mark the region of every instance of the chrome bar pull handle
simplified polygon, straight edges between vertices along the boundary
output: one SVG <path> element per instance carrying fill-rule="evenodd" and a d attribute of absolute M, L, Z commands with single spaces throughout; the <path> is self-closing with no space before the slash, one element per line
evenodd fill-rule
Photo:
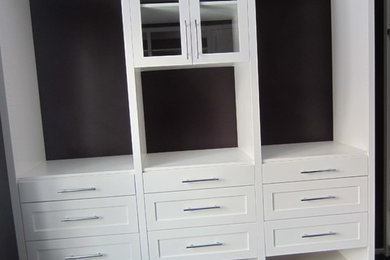
<path fill-rule="evenodd" d="M 71 193 L 84 192 L 91 191 L 95 191 L 98 189 L 94 187 L 89 187 L 91 188 L 83 188 L 69 189 L 65 189 L 57 192 L 60 194 Z"/>
<path fill-rule="evenodd" d="M 187 180 L 183 180 L 182 183 L 192 183 L 203 182 L 207 182 L 218 181 L 221 179 L 219 178 L 208 178 L 206 179 L 197 179 Z"/>
<path fill-rule="evenodd" d="M 301 201 L 304 202 L 313 201 L 324 200 L 335 199 L 338 197 L 330 195 L 328 196 L 320 197 L 306 198 L 302 198 Z"/>
<path fill-rule="evenodd" d="M 74 260 L 83 259 L 98 258 L 103 257 L 106 255 L 101 253 L 97 253 L 95 254 L 86 255 L 74 256 L 69 256 L 65 257 L 65 260 Z"/>
<path fill-rule="evenodd" d="M 326 173 L 333 172 L 337 172 L 337 169 L 323 169 L 321 170 L 311 170 L 303 171 L 299 172 L 302 174 L 306 174 L 321 173 Z"/>
<path fill-rule="evenodd" d="M 219 209 L 221 208 L 221 206 L 217 206 L 218 205 L 214 206 L 208 207 L 190 208 L 186 208 L 182 210 L 185 212 L 198 211 L 206 210 Z"/>
<path fill-rule="evenodd" d="M 96 220 L 100 219 L 103 217 L 96 216 L 92 216 L 90 217 L 83 217 L 67 218 L 61 219 L 61 222 L 76 222 L 81 221 Z"/>
<path fill-rule="evenodd" d="M 326 236 L 330 236 L 337 235 L 337 233 L 335 232 L 330 231 L 326 233 L 310 234 L 304 234 L 300 237 L 304 238 L 302 239 L 307 238 L 322 237 Z"/>
<path fill-rule="evenodd" d="M 194 249 L 199 248 L 210 247 L 223 246 L 223 243 L 217 242 L 216 243 L 206 244 L 196 245 L 192 244 L 185 247 L 188 249 Z"/>
<path fill-rule="evenodd" d="M 186 52 L 186 59 L 189 60 L 189 57 L 190 53 L 189 55 L 188 39 L 188 24 L 187 20 L 184 20 L 185 26 L 185 36 Z"/>
<path fill-rule="evenodd" d="M 200 39 L 199 38 L 199 23 L 197 19 L 195 19 L 195 25 L 196 41 L 196 45 L 197 55 L 197 59 L 201 58 L 200 57 L 199 42 L 200 41 L 202 40 Z"/>

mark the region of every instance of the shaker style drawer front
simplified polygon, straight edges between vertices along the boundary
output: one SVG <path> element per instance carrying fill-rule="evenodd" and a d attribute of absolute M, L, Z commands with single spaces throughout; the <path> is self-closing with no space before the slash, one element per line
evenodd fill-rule
<path fill-rule="evenodd" d="M 71 201 L 61 202 L 27 203 L 22 205 L 23 218 L 26 240 L 38 240 L 77 237 L 94 236 L 112 234 L 134 233 L 138 231 L 137 211 L 135 195 L 128 197 L 122 197 L 102 199 L 94 199 Z"/>
<path fill-rule="evenodd" d="M 50 240 L 35 242 L 27 242 L 28 258 L 30 260 L 72 260 L 87 259 L 122 260 L 141 260 L 139 239 L 138 235 L 118 235 L 114 236 L 110 236 L 94 237 L 71 239 Z"/>
<path fill-rule="evenodd" d="M 149 232 L 150 258 L 152 260 L 162 259 L 167 260 L 221 260 L 248 259 L 257 257 L 256 237 L 258 233 L 257 225 L 253 224 L 246 224 L 242 225 L 235 225 L 211 227 L 184 229 L 160 231 Z"/>
<path fill-rule="evenodd" d="M 130 173 L 118 173 L 116 174 L 88 175 L 80 176 L 62 177 L 46 179 L 40 179 L 36 181 L 20 181 L 19 186 L 20 198 L 21 202 L 34 202 L 47 201 L 64 200 L 77 199 L 92 198 L 118 196 L 135 195 L 134 175 Z"/>
<path fill-rule="evenodd" d="M 331 180 L 312 181 L 263 185 L 264 197 L 265 219 L 268 220 L 292 218 L 349 213 L 367 211 L 367 202 L 368 198 L 367 187 L 367 177 L 357 177 L 353 178 L 346 178 Z"/>
<path fill-rule="evenodd" d="M 148 229 L 153 230 L 188 227 L 200 226 L 219 225 L 231 223 L 239 223 L 256 222 L 255 189 L 251 186 L 246 187 L 229 188 L 210 190 L 164 193 L 162 194 L 150 194 L 146 195 L 146 204 Z"/>
<path fill-rule="evenodd" d="M 286 182 L 324 179 L 345 177 L 354 176 L 362 176 L 368 174 L 368 163 L 367 156 L 363 155 L 357 155 L 355 156 L 344 156 L 326 157 L 317 159 L 299 160 L 275 162 L 271 162 L 263 164 L 263 183 L 271 183 Z"/>
<path fill-rule="evenodd" d="M 226 187 L 250 185 L 254 185 L 254 166 L 246 166 L 209 167 L 193 168 L 163 171 L 152 171 L 144 173 L 144 178 L 145 192 L 147 193 L 171 191 L 180 191 L 200 189 Z"/>
<path fill-rule="evenodd" d="M 266 255 L 270 256 L 321 251 L 354 248 L 367 246 L 367 213 L 361 213 L 359 214 L 350 214 L 322 217 L 318 217 L 299 219 L 274 221 L 266 222 L 265 230 L 266 246 Z"/>

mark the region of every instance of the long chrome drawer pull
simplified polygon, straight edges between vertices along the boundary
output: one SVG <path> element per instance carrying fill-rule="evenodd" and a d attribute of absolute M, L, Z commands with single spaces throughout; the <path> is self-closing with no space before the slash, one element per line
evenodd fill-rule
<path fill-rule="evenodd" d="M 317 237 L 330 236 L 337 235 L 337 233 L 335 232 L 330 231 L 326 233 L 312 234 L 304 234 L 303 233 L 302 238 L 310 238 Z"/>
<path fill-rule="evenodd" d="M 210 244 L 196 245 L 192 244 L 188 246 L 185 247 L 188 249 L 201 248 L 208 247 L 223 246 L 223 243 L 217 242 L 215 243 Z"/>
<path fill-rule="evenodd" d="M 338 170 L 336 169 L 325 169 L 321 170 L 315 170 L 303 171 L 299 172 L 302 174 L 306 174 L 319 173 L 335 172 Z"/>
<path fill-rule="evenodd" d="M 195 211 L 208 210 L 215 209 L 219 209 L 222 207 L 220 206 L 212 206 L 210 207 L 191 208 L 186 208 L 182 210 L 186 212 L 191 211 Z"/>
<path fill-rule="evenodd" d="M 338 197 L 334 196 L 330 195 L 330 196 L 321 197 L 309 198 L 302 198 L 301 201 L 304 202 L 310 201 L 325 200 L 331 199 L 335 199 Z"/>
<path fill-rule="evenodd" d="M 70 189 L 65 189 L 58 192 L 59 193 L 70 193 L 81 192 L 94 191 L 98 190 L 94 187 L 89 187 L 91 188 L 86 188 Z"/>
<path fill-rule="evenodd" d="M 80 221 L 97 220 L 102 218 L 98 216 L 92 216 L 90 217 L 83 217 L 69 218 L 65 218 L 60 221 L 62 222 L 75 222 Z"/>
<path fill-rule="evenodd" d="M 221 179 L 217 178 L 210 178 L 206 179 L 201 179 L 187 180 L 183 180 L 182 183 L 190 183 L 205 182 L 218 181 Z"/>
<path fill-rule="evenodd" d="M 97 254 L 85 255 L 75 256 L 71 256 L 65 257 L 65 260 L 71 260 L 84 259 L 95 258 L 104 257 L 105 255 L 101 253 L 95 253 Z"/>

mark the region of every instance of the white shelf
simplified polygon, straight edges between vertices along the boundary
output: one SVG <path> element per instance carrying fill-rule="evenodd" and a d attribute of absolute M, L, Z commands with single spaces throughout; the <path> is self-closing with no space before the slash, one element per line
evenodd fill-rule
<path fill-rule="evenodd" d="M 132 155 L 123 155 L 121 156 L 113 156 L 101 157 L 87 158 L 77 159 L 59 160 L 47 161 L 42 163 L 38 166 L 18 177 L 19 180 L 27 178 L 29 179 L 37 177 L 54 177 L 64 175 L 69 175 L 105 173 L 132 172 L 134 168 L 133 163 L 133 159 Z"/>
<path fill-rule="evenodd" d="M 293 144 L 269 145 L 262 146 L 263 163 L 278 161 L 294 160 L 299 159 L 309 159 L 317 157 L 332 156 L 338 156 L 358 154 L 366 154 L 366 152 L 362 150 L 349 146 L 335 142 L 331 141 L 329 142 L 316 142 Z"/>
<path fill-rule="evenodd" d="M 179 23 L 180 19 L 180 16 L 179 11 L 180 13 L 179 4 L 177 3 L 156 3 L 154 4 L 141 4 L 141 8 L 142 24 L 154 24 L 175 23 Z"/>
<path fill-rule="evenodd" d="M 179 7 L 179 3 L 178 2 L 176 3 L 171 3 L 167 2 L 169 3 L 151 3 L 141 4 L 141 8 L 149 8 L 160 9 L 164 9 L 174 7 Z"/>
<path fill-rule="evenodd" d="M 308 254 L 290 255 L 285 256 L 267 257 L 267 260 L 348 260 L 342 255 L 336 251 L 331 251 L 327 252 L 313 253 Z"/>
<path fill-rule="evenodd" d="M 210 6 L 223 7 L 228 6 L 237 5 L 237 1 L 236 0 L 232 1 L 228 1 L 228 0 L 226 1 L 204 1 L 200 2 L 200 5 L 203 6 Z"/>
<path fill-rule="evenodd" d="M 220 1 L 216 2 L 202 2 L 200 3 L 201 11 L 201 20 L 204 21 L 209 21 L 230 20 L 236 20 L 237 18 L 237 14 L 238 10 L 237 3 L 236 1 Z"/>
<path fill-rule="evenodd" d="M 218 149 L 200 150 L 192 151 L 172 152 L 162 153 L 148 154 L 144 156 L 145 167 L 145 171 L 152 171 L 172 169 L 176 169 L 194 167 L 214 166 L 227 165 L 253 165 L 254 161 L 247 155 L 238 148 L 228 148 L 224 149 Z"/>
<path fill-rule="evenodd" d="M 141 4 L 142 24 L 161 24 L 178 23 L 180 18 L 179 15 L 179 3 L 154 3 L 149 4 Z M 200 2 L 201 12 L 201 21 L 210 21 L 229 20 L 236 19 L 237 13 L 237 1 L 220 1 L 216 2 Z"/>

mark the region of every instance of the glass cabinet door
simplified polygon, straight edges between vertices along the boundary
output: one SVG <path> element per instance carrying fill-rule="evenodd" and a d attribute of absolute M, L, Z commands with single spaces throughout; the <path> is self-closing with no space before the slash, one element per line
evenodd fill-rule
<path fill-rule="evenodd" d="M 190 2 L 193 32 L 193 51 L 194 63 L 211 62 L 232 62 L 244 59 L 245 55 L 248 51 L 248 45 L 247 0 L 189 0 Z"/>
<path fill-rule="evenodd" d="M 133 42 L 135 66 L 140 67 L 156 66 L 177 65 L 191 63 L 191 43 L 189 42 L 190 36 L 190 25 L 188 5 L 188 0 L 135 0 L 132 4 Z"/>

